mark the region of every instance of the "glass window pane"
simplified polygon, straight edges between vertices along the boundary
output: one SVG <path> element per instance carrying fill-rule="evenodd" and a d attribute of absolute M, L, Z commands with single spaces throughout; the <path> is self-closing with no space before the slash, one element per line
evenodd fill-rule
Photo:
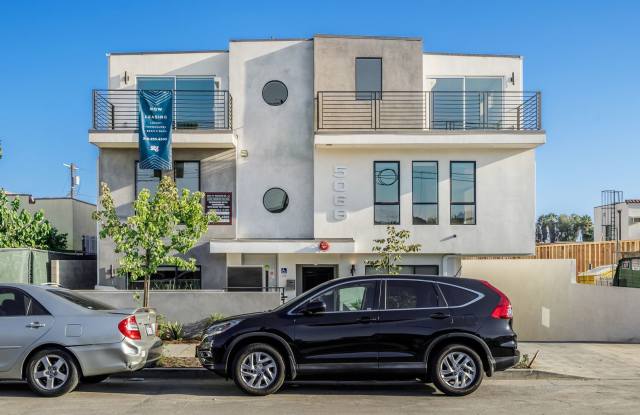
<path fill-rule="evenodd" d="M 356 58 L 355 66 L 356 72 L 356 91 L 361 92 L 378 92 L 382 91 L 382 58 Z"/>
<path fill-rule="evenodd" d="M 272 188 L 267 190 L 263 196 L 263 205 L 268 212 L 275 213 L 280 213 L 284 211 L 288 206 L 289 200 L 287 193 L 281 188 Z"/>
<path fill-rule="evenodd" d="M 438 225 L 438 204 L 413 204 L 413 225 Z"/>
<path fill-rule="evenodd" d="M 375 182 L 375 202 L 380 203 L 394 203 L 399 202 L 399 163 L 395 162 L 375 162 L 375 174 L 374 178 Z"/>
<path fill-rule="evenodd" d="M 186 188 L 192 193 L 200 190 L 199 187 L 199 174 L 200 162 L 187 162 L 179 161 L 174 163 L 174 172 L 175 182 L 179 194 L 181 194 L 182 190 Z"/>
<path fill-rule="evenodd" d="M 262 92 L 263 100 L 268 104 L 272 106 L 278 106 L 283 104 L 287 100 L 288 96 L 288 90 L 286 86 L 283 82 L 276 80 L 267 82 L 263 88 Z"/>
<path fill-rule="evenodd" d="M 388 280 L 386 292 L 386 309 L 410 309 L 419 308 L 438 307 L 438 295 L 432 283 L 419 281 L 398 281 Z"/>
<path fill-rule="evenodd" d="M 379 224 L 383 225 L 390 224 L 400 224 L 400 207 L 397 203 L 396 205 L 374 205 L 374 220 L 375 224 Z"/>
<path fill-rule="evenodd" d="M 215 128 L 215 121 L 214 78 L 179 78 L 176 79 L 176 94 L 175 98 L 176 112 L 176 128 L 181 129 Z M 219 109 L 224 112 L 224 107 Z"/>
<path fill-rule="evenodd" d="M 25 295 L 20 291 L 10 288 L 0 288 L 0 317 L 25 316 L 26 312 Z"/>
<path fill-rule="evenodd" d="M 145 188 L 149 190 L 152 196 L 156 193 L 159 185 L 162 174 L 161 170 L 141 169 L 139 168 L 139 164 L 140 163 L 136 162 L 136 181 L 135 185 L 136 197 L 140 192 L 141 190 Z"/>
<path fill-rule="evenodd" d="M 451 203 L 475 203 L 475 162 L 451 162 Z"/>
<path fill-rule="evenodd" d="M 451 224 L 475 224 L 475 205 L 451 205 Z"/>
<path fill-rule="evenodd" d="M 438 166 L 437 162 L 413 162 L 412 182 L 413 202 L 416 203 L 438 203 L 438 198 L 437 186 L 438 182 Z"/>
<path fill-rule="evenodd" d="M 465 78 L 465 118 L 466 128 L 485 128 L 496 129 L 500 128 L 502 109 L 502 78 Z"/>
<path fill-rule="evenodd" d="M 459 129 L 463 128 L 464 112 L 463 114 L 464 102 L 464 78 L 439 78 L 433 80 L 434 84 L 432 88 L 432 103 L 433 107 L 431 113 L 432 128 L 437 129 Z"/>
<path fill-rule="evenodd" d="M 326 311 L 330 312 L 341 311 L 350 311 L 369 310 L 374 309 L 376 293 L 376 281 L 367 281 L 365 282 L 358 282 L 339 286 L 309 300 L 309 301 L 320 300 L 324 302 L 326 306 Z"/>
<path fill-rule="evenodd" d="M 438 265 L 416 265 L 414 271 L 415 275 L 439 275 L 439 269 Z"/>
<path fill-rule="evenodd" d="M 138 77 L 137 80 L 137 90 L 174 90 L 174 77 Z"/>
<path fill-rule="evenodd" d="M 472 301 L 479 296 L 473 292 L 463 288 L 446 284 L 439 284 L 439 287 L 443 294 L 448 305 L 448 306 L 453 307 L 463 305 L 468 303 Z"/>

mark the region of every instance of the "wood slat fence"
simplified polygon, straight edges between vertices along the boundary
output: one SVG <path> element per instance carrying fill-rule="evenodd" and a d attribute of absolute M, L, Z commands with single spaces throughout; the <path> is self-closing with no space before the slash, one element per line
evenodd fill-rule
<path fill-rule="evenodd" d="M 589 269 L 604 265 L 608 265 L 616 262 L 616 241 L 603 241 L 599 242 L 568 243 L 538 244 L 536 247 L 536 256 L 508 257 L 474 257 L 469 259 L 576 259 L 576 272 L 580 273 Z M 625 240 L 619 242 L 619 249 L 621 254 L 630 253 L 638 253 L 640 256 L 640 240 Z"/>

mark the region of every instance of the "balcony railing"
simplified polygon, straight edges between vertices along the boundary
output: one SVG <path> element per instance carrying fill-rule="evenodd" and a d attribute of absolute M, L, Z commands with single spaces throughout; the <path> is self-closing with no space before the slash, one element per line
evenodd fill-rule
<path fill-rule="evenodd" d="M 316 130 L 412 130 L 416 131 L 433 130 L 507 130 L 522 131 L 541 130 L 541 92 L 464 92 L 428 91 L 338 92 L 322 91 L 317 93 L 316 104 Z"/>
<path fill-rule="evenodd" d="M 232 129 L 232 100 L 228 91 L 220 90 L 174 90 L 173 119 L 173 129 L 198 130 L 206 129 L 227 130 Z M 137 130 L 139 125 L 138 114 L 138 90 L 93 90 L 93 130 Z"/>

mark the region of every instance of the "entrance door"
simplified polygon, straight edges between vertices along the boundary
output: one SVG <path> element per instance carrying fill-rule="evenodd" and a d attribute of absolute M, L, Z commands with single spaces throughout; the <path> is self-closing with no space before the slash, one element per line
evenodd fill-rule
<path fill-rule="evenodd" d="M 305 292 L 325 282 L 335 278 L 335 266 L 331 265 L 327 266 L 302 266 L 302 292 Z"/>

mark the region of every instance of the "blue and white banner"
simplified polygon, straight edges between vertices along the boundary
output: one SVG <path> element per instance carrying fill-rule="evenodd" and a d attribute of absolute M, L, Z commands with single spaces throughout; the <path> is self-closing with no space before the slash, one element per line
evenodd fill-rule
<path fill-rule="evenodd" d="M 139 167 L 143 169 L 168 170 L 172 170 L 172 152 L 171 148 L 172 130 L 173 100 L 172 91 L 162 90 L 139 90 L 139 97 L 138 107 L 139 119 L 139 152 L 140 156 Z"/>

